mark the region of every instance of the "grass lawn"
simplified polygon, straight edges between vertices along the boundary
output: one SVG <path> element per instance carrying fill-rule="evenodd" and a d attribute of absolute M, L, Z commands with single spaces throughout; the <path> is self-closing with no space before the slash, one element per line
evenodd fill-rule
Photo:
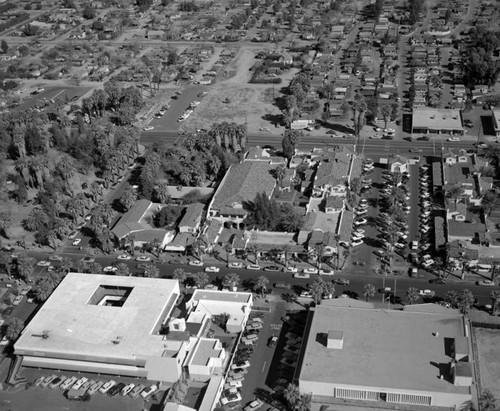
<path fill-rule="evenodd" d="M 474 331 L 478 353 L 479 370 L 481 381 L 481 387 L 483 390 L 488 389 L 493 393 L 496 398 L 500 398 L 500 386 L 498 382 L 500 379 L 500 347 L 497 342 L 500 338 L 500 331 L 481 328 L 475 328 Z"/>

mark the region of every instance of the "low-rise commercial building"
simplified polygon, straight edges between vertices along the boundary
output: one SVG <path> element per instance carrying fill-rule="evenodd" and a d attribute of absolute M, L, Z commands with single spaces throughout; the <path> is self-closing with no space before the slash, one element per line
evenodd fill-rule
<path fill-rule="evenodd" d="M 314 308 L 310 313 L 306 327 L 305 342 L 299 360 L 299 388 L 301 393 L 307 394 L 312 393 L 314 403 L 326 404 L 338 401 L 354 401 L 358 400 L 389 403 L 395 406 L 399 404 L 446 407 L 458 410 L 468 409 L 471 399 L 471 387 L 474 377 L 472 363 L 468 322 L 455 311 L 436 306 L 425 307 L 411 306 L 405 311 L 374 309 L 370 304 L 353 300 L 330 300 Z"/>

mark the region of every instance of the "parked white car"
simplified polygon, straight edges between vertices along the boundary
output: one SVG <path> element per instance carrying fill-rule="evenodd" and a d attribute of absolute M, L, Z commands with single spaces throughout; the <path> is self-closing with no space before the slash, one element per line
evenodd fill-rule
<path fill-rule="evenodd" d="M 204 271 L 210 273 L 218 273 L 220 270 L 220 268 L 215 266 L 209 266 L 211 267 L 206 267 Z"/>
<path fill-rule="evenodd" d="M 233 263 L 229 263 L 227 267 L 229 268 L 238 269 L 242 269 L 243 267 L 243 263 L 239 262 L 231 262 Z"/>

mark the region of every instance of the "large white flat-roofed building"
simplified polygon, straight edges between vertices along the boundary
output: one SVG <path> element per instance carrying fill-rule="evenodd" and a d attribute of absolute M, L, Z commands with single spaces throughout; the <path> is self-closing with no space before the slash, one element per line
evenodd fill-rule
<path fill-rule="evenodd" d="M 15 354 L 23 356 L 23 366 L 92 372 L 106 374 L 142 377 L 152 380 L 169 383 L 176 381 L 181 374 L 183 362 L 187 354 L 188 340 L 179 338 L 175 339 L 159 333 L 162 326 L 170 317 L 180 293 L 178 281 L 174 280 L 73 273 L 69 273 L 56 289 L 25 329 L 15 345 Z"/>
<path fill-rule="evenodd" d="M 426 134 L 430 133 L 435 134 L 443 134 L 464 135 L 464 129 L 460 110 L 456 109 L 438 109 L 426 107 L 422 107 L 413 109 L 412 122 L 412 126 L 411 133 L 416 134 L 421 133 Z"/>
<path fill-rule="evenodd" d="M 308 318 L 305 342 L 299 361 L 299 388 L 301 393 L 313 393 L 313 402 L 326 404 L 338 401 L 369 401 L 390 403 L 394 406 L 432 406 L 460 410 L 467 408 L 471 400 L 471 386 L 473 379 L 467 323 L 456 311 L 427 308 L 403 311 L 375 309 L 366 303 L 332 300 L 314 308 Z"/>

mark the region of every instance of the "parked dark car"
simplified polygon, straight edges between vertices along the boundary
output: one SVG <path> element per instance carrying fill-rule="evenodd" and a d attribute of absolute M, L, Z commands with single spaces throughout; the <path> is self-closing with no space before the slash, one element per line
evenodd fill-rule
<path fill-rule="evenodd" d="M 126 386 L 124 383 L 118 383 L 118 384 L 114 386 L 109 390 L 108 395 L 111 396 L 115 396 L 119 393 L 120 393 L 122 389 Z"/>

